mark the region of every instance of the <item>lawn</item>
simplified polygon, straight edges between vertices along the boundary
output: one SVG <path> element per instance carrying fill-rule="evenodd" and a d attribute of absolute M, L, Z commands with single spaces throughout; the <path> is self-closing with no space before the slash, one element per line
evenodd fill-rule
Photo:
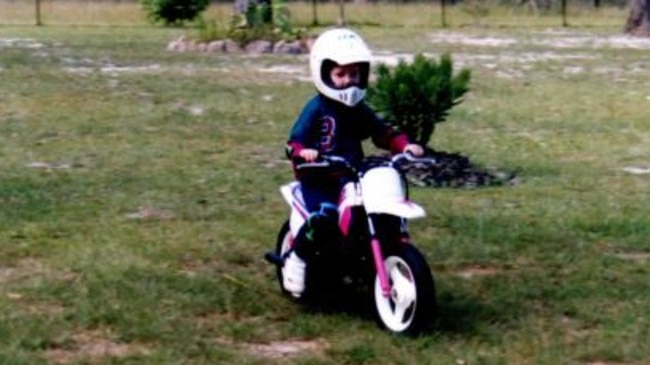
<path fill-rule="evenodd" d="M 0 30 L 0 364 L 357 364 L 647 364 L 650 360 L 649 328 L 650 298 L 650 217 L 647 213 L 650 158 L 650 81 L 649 40 L 625 38 L 620 32 L 626 13 L 613 10 L 603 14 L 575 14 L 574 27 L 560 28 L 556 18 L 519 15 L 516 25 L 498 26 L 469 24 L 447 28 L 421 23 L 405 26 L 356 25 L 382 62 L 393 63 L 421 51 L 433 57 L 451 52 L 456 67 L 472 69 L 471 91 L 433 135 L 431 146 L 439 150 L 462 153 L 484 168 L 517 173 L 512 185 L 466 189 L 412 188 L 412 198 L 428 210 L 427 218 L 410 223 L 413 239 L 428 259 L 436 279 L 441 316 L 434 330 L 418 338 L 397 337 L 381 331 L 364 312 L 317 311 L 295 305 L 280 295 L 272 267 L 263 260 L 264 252 L 273 248 L 276 235 L 288 211 L 277 189 L 293 177 L 282 146 L 302 104 L 312 95 L 306 56 L 187 53 L 165 51 L 167 42 L 194 29 L 163 29 L 140 24 L 115 27 L 56 24 L 39 27 L 6 24 Z"/>

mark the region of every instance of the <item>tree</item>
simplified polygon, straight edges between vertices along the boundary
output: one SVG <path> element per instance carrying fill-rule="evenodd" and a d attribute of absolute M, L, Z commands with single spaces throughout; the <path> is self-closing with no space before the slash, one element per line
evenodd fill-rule
<path fill-rule="evenodd" d="M 631 35 L 642 36 L 650 36 L 650 0 L 629 0 L 629 4 L 630 12 L 627 19 L 627 22 L 624 28 L 624 32 Z"/>

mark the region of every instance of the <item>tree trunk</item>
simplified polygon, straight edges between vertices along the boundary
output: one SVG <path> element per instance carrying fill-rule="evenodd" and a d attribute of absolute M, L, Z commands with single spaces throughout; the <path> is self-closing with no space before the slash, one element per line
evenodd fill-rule
<path fill-rule="evenodd" d="M 650 37 L 650 0 L 629 0 L 629 4 L 630 12 L 627 19 L 627 22 L 624 28 L 624 32 L 631 35 Z"/>

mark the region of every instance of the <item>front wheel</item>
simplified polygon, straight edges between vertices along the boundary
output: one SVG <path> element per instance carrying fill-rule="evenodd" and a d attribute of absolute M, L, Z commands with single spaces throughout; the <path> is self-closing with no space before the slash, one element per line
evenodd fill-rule
<path fill-rule="evenodd" d="M 429 266 L 421 253 L 413 246 L 409 244 L 400 246 L 398 250 L 386 257 L 384 261 L 390 286 L 390 292 L 388 296 L 384 296 L 378 276 L 375 278 L 374 293 L 374 300 L 378 321 L 381 326 L 392 332 L 412 335 L 416 335 L 429 328 L 433 321 L 437 310 L 434 281 Z"/>

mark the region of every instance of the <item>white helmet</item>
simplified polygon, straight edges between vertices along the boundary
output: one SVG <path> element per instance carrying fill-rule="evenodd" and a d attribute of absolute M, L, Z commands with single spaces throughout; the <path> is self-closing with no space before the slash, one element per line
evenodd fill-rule
<path fill-rule="evenodd" d="M 311 75 L 317 90 L 325 96 L 349 106 L 354 106 L 364 99 L 368 82 L 371 57 L 370 50 L 359 35 L 348 29 L 339 28 L 326 31 L 318 37 L 311 48 L 310 63 Z M 329 72 L 333 65 L 347 65 L 360 62 L 362 66 L 360 85 L 353 85 L 343 89 L 336 89 L 331 82 Z"/>

